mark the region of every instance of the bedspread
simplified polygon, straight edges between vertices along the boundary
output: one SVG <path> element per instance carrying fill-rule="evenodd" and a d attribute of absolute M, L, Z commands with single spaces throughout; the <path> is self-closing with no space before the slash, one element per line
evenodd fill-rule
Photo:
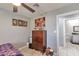
<path fill-rule="evenodd" d="M 23 56 L 23 54 L 21 54 L 21 52 L 17 49 L 10 43 L 8 43 L 0 45 L 0 56 Z"/>

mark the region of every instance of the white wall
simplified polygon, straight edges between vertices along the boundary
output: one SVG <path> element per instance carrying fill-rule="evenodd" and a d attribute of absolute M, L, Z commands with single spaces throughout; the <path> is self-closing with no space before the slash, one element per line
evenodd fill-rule
<path fill-rule="evenodd" d="M 59 22 L 58 26 L 59 24 L 58 30 L 59 28 L 59 34 L 58 32 L 59 36 L 59 46 L 65 46 L 65 41 L 64 43 L 65 37 L 64 39 L 65 35 L 64 33 L 65 31 L 65 20 L 64 22 L 65 19 L 61 17 L 60 19 L 59 17 Z"/>
<path fill-rule="evenodd" d="M 56 45 L 56 20 L 54 20 L 55 18 L 56 17 L 52 14 L 48 14 L 46 15 L 45 15 L 46 22 L 45 20 L 46 25 L 45 30 L 47 30 L 47 47 L 49 47 L 53 48 L 56 53 L 56 48 L 57 50 Z M 34 23 L 35 19 L 37 18 L 40 18 L 38 17 L 34 18 L 34 19 L 31 19 L 31 23 L 29 24 L 31 24 L 30 29 L 31 27 L 31 32 L 35 26 L 35 21 Z M 43 16 L 39 16 L 41 17 L 45 17 Z M 30 33 L 32 34 L 32 32 Z M 31 36 L 32 36 L 33 35 L 31 35 Z"/>
<path fill-rule="evenodd" d="M 9 43 L 11 43 L 15 45 L 15 47 L 19 48 L 25 46 L 28 39 L 29 33 L 29 19 L 26 18 L 26 17 L 15 14 L 17 13 L 12 14 L 14 13 L 10 13 L 0 10 L 0 44 Z M 24 27 L 12 26 L 12 20 L 13 18 L 17 19 L 21 19 L 27 21 L 28 21 L 28 26 L 26 27 Z"/>
<path fill-rule="evenodd" d="M 66 21 L 66 37 L 67 41 L 70 41 L 72 34 L 74 31 L 73 30 L 73 26 L 79 26 L 79 19 L 75 18 L 76 19 L 71 18 L 73 19 L 70 18 L 70 21 L 68 18 Z M 76 16 L 79 17 L 79 15 Z"/>
<path fill-rule="evenodd" d="M 47 37 L 47 46 L 48 46 L 54 49 L 54 51 L 58 52 L 57 51 L 57 34 L 53 32 L 56 30 L 57 21 L 56 23 L 56 15 L 70 12 L 75 10 L 79 10 L 79 4 L 71 4 L 71 5 L 58 9 L 54 11 L 52 11 L 46 14 L 41 15 L 37 17 L 31 19 L 31 23 L 30 21 L 31 27 L 30 25 L 31 31 L 34 27 L 34 19 L 37 18 L 45 16 L 46 18 L 46 23 Z M 60 41 L 60 44 L 62 42 L 63 44 L 63 41 Z M 30 36 L 31 36 L 31 35 L 30 34 Z"/>

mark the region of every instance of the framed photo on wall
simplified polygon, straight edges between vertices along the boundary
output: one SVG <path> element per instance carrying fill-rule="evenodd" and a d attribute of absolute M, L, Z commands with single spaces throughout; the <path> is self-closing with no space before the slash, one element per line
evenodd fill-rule
<path fill-rule="evenodd" d="M 41 27 L 39 28 L 45 27 L 45 17 L 43 17 L 41 18 L 35 19 L 35 27 Z"/>
<path fill-rule="evenodd" d="M 17 26 L 18 24 L 17 23 L 17 19 L 12 19 L 12 24 L 13 26 Z"/>
<path fill-rule="evenodd" d="M 27 21 L 22 20 L 18 19 L 12 19 L 12 25 L 15 26 L 27 27 Z"/>
<path fill-rule="evenodd" d="M 73 32 L 79 32 L 79 26 L 73 26 Z"/>
<path fill-rule="evenodd" d="M 18 20 L 18 26 L 23 26 L 23 21 L 22 20 Z"/>
<path fill-rule="evenodd" d="M 27 27 L 27 21 L 19 20 L 18 21 L 18 26 L 22 26 Z"/>

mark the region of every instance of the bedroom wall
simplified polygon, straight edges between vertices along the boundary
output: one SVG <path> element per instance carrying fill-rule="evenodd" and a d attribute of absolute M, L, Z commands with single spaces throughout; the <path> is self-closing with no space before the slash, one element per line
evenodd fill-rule
<path fill-rule="evenodd" d="M 74 18 L 70 17 L 71 18 L 66 18 L 66 26 L 65 24 L 66 30 L 65 28 L 66 32 L 66 37 L 67 41 L 70 41 L 72 34 L 74 31 L 73 30 L 73 26 L 79 26 L 79 15 L 75 15 Z"/>
<path fill-rule="evenodd" d="M 45 24 L 46 25 L 44 29 L 47 30 L 47 47 L 49 47 L 53 48 L 56 53 L 56 20 L 53 19 L 55 19 L 55 15 L 51 14 L 46 14 L 48 15 L 41 16 L 31 19 L 30 25 L 31 24 L 30 26 L 31 30 L 30 31 L 31 35 L 29 36 L 32 36 L 32 31 L 35 27 L 35 19 L 39 18 L 40 17 L 45 17 L 45 21 L 46 19 Z"/>
<path fill-rule="evenodd" d="M 20 15 L 18 15 L 15 13 L 10 13 L 6 11 L 0 9 L 0 44 L 8 43 L 12 43 L 15 47 L 20 48 L 24 46 L 26 46 L 26 42 L 28 41 L 29 33 L 29 22 L 30 20 L 24 16 Z M 27 21 L 28 22 L 28 26 L 26 27 L 24 27 L 12 26 L 12 20 L 13 18 L 17 19 L 21 19 Z"/>
<path fill-rule="evenodd" d="M 63 7 L 54 11 L 51 11 L 42 15 L 39 16 L 31 19 L 30 26 L 30 37 L 31 35 L 32 37 L 31 32 L 33 29 L 35 25 L 34 23 L 34 19 L 41 17 L 44 17 L 42 16 L 46 17 L 46 28 L 45 28 L 47 31 L 47 47 L 49 47 L 53 48 L 55 52 L 57 52 L 57 48 L 60 48 L 58 47 L 57 46 L 57 40 L 56 27 L 57 23 L 56 19 L 56 15 L 57 15 L 70 12 L 72 11 L 79 10 L 79 4 L 71 4 L 71 5 Z M 60 40 L 60 44 L 61 43 L 64 41 Z"/>

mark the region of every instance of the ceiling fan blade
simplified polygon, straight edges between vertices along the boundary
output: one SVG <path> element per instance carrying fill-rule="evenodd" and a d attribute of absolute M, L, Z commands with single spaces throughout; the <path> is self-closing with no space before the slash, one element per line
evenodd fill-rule
<path fill-rule="evenodd" d="M 14 5 L 13 8 L 13 12 L 17 12 L 18 11 L 18 7 Z"/>
<path fill-rule="evenodd" d="M 35 13 L 35 10 L 23 3 L 21 3 L 21 5 L 33 13 L 34 11 Z"/>

